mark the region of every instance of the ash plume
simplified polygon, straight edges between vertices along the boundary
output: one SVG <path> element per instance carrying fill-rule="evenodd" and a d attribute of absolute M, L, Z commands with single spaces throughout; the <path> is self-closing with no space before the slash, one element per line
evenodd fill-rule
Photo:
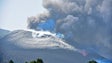
<path fill-rule="evenodd" d="M 46 22 L 50 20 L 48 19 L 53 19 L 54 23 L 55 21 L 55 26 L 53 31 L 58 32 L 60 32 L 66 36 L 66 38 L 72 37 L 71 43 L 72 42 L 88 47 L 84 49 L 88 50 L 86 51 L 92 50 L 97 53 L 104 57 L 112 60 L 112 28 L 112 0 L 43 0 L 43 6 L 47 11 L 47 13 L 39 14 L 41 15 L 29 17 L 27 21 L 28 21 L 28 28 L 36 30 L 38 30 L 39 27 L 38 24 L 44 21 Z M 67 39 L 68 43 L 69 42 L 71 41 Z"/>

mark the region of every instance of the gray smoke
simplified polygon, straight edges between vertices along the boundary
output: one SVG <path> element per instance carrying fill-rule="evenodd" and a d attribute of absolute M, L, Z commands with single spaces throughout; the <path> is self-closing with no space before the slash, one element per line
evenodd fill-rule
<path fill-rule="evenodd" d="M 75 43 L 80 44 L 87 47 L 86 49 L 88 50 L 92 50 L 97 53 L 107 58 L 112 60 L 112 28 L 112 0 L 43 0 L 43 7 L 47 9 L 47 13 L 40 14 L 39 16 L 35 16 L 31 17 L 28 18 L 28 28 L 37 30 L 37 27 L 38 23 L 42 22 L 43 20 L 46 21 L 49 19 L 55 19 L 53 20 L 57 22 L 56 23 L 55 32 L 60 32 L 62 33 L 69 38 L 71 35 L 72 39 L 71 41 Z M 69 43 L 69 40 L 68 41 Z"/>
<path fill-rule="evenodd" d="M 37 25 L 41 22 L 46 20 L 50 17 L 49 13 L 45 12 L 46 13 L 43 13 L 37 16 L 34 16 L 28 17 L 27 21 L 28 25 L 28 28 L 31 29 L 37 29 Z"/>

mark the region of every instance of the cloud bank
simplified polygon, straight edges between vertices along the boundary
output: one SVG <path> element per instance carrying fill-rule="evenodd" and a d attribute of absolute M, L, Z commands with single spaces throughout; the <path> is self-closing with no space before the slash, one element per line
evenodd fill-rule
<path fill-rule="evenodd" d="M 51 25 L 54 26 L 54 30 L 53 31 L 63 33 L 65 37 L 65 39 L 69 42 L 73 42 L 87 47 L 86 50 L 92 50 L 97 53 L 104 57 L 112 60 L 112 42 L 112 6 L 112 0 L 43 0 L 43 7 L 47 9 L 47 12 L 44 13 L 37 16 L 33 16 L 28 18 L 27 23 L 28 21 L 28 28 L 36 30 L 38 30 L 39 26 L 39 23 L 46 22 L 52 19 L 52 21 L 56 24 Z M 69 37 L 70 39 L 70 40 L 68 39 Z M 45 26 L 47 25 L 42 25 Z M 49 30 L 51 31 L 53 30 Z"/>

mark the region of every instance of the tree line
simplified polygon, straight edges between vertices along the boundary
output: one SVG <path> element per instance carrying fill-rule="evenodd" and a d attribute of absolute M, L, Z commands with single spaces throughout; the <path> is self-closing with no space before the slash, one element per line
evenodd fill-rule
<path fill-rule="evenodd" d="M 36 59 L 38 60 L 33 60 L 29 62 L 26 61 L 25 63 L 44 63 L 42 59 L 40 58 Z M 98 63 L 94 60 L 91 60 L 86 63 Z M 14 63 L 14 61 L 12 60 L 10 60 L 9 63 Z"/>
<path fill-rule="evenodd" d="M 44 63 L 42 59 L 40 58 L 36 59 L 38 60 L 33 60 L 29 62 L 27 61 L 24 63 Z M 10 60 L 9 63 L 14 63 L 14 61 L 12 60 Z"/>

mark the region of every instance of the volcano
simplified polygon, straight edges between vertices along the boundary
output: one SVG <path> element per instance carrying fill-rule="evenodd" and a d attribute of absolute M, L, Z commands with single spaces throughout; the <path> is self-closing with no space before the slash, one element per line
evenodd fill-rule
<path fill-rule="evenodd" d="M 0 46 L 2 55 L 1 59 L 2 59 L 1 63 L 6 63 L 11 59 L 12 59 L 17 63 L 24 63 L 25 61 L 29 61 L 35 59 L 39 57 L 43 59 L 46 63 L 63 63 L 70 62 L 85 63 L 90 59 L 93 58 L 103 58 L 100 55 L 96 54 L 91 54 L 87 56 L 83 56 L 83 55 L 79 53 L 78 49 L 73 46 L 72 46 L 62 39 L 59 38 L 55 36 L 51 36 L 53 35 L 46 37 L 35 37 L 37 38 L 32 37 L 32 33 L 33 33 L 32 31 L 24 30 L 15 30 L 17 31 L 13 31 L 9 34 L 4 37 L 0 40 L 1 42 Z"/>

